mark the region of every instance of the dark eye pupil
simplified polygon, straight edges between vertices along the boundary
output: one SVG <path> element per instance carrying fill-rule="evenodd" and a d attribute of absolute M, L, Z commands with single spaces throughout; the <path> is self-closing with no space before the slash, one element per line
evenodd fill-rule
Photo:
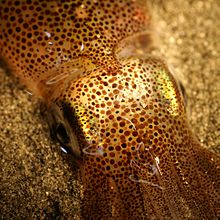
<path fill-rule="evenodd" d="M 56 136 L 58 140 L 61 144 L 68 144 L 70 140 L 70 139 L 65 128 L 63 124 L 62 125 L 61 123 L 57 125 L 56 130 Z"/>

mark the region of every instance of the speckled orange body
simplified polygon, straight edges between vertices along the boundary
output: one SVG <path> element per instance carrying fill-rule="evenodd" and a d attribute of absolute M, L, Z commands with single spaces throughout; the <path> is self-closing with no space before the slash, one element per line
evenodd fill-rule
<path fill-rule="evenodd" d="M 58 140 L 80 158 L 80 167 L 84 191 L 82 206 L 82 219 L 218 219 L 220 215 L 220 160 L 218 156 L 202 148 L 191 132 L 188 124 L 182 95 L 176 82 L 166 64 L 159 59 L 139 54 L 140 45 L 139 40 L 147 37 L 150 29 L 150 17 L 144 1 L 60 1 L 2 0 L 0 12 L 0 54 L 31 91 L 46 101 L 54 120 L 52 126 L 56 128 Z"/>

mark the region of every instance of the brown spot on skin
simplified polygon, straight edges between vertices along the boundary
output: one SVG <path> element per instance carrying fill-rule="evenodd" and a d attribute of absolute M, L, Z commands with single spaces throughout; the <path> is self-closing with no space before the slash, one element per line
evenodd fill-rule
<path fill-rule="evenodd" d="M 60 74 L 75 75 L 69 71 L 72 68 L 76 69 L 87 63 L 80 59 L 86 57 L 90 66 L 94 63 L 100 65 L 105 65 L 110 66 L 116 62 L 114 49 L 121 40 L 134 34 L 145 30 L 149 21 L 144 13 L 138 13 L 138 20 L 134 19 L 137 15 L 137 11 L 141 11 L 139 6 L 132 2 L 120 2 L 114 1 L 108 6 L 107 2 L 101 1 L 94 3 L 90 1 L 76 1 L 74 4 L 69 0 L 65 3 L 61 1 L 52 2 L 40 1 L 32 1 L 27 8 L 28 3 L 24 0 L 20 0 L 18 5 L 13 0 L 1 1 L 1 26 L 0 28 L 2 35 L 0 42 L 0 54 L 9 64 L 14 71 L 33 92 L 45 98 L 50 98 L 47 93 L 51 93 L 54 89 L 52 85 L 44 91 L 45 87 L 44 83 Z M 33 57 L 37 62 L 30 66 L 30 61 Z"/>
<path fill-rule="evenodd" d="M 95 93 L 97 102 L 104 103 L 105 97 L 97 95 L 97 89 L 101 93 L 99 85 L 103 80 L 94 76 L 104 74 L 107 80 L 115 76 L 114 85 L 120 84 L 124 87 L 127 82 L 123 73 L 127 72 L 129 64 L 133 66 L 129 82 L 131 86 L 120 91 L 120 100 L 116 94 L 112 95 L 111 104 L 106 106 L 106 113 L 99 111 L 99 117 L 95 119 L 101 128 L 96 131 L 101 138 L 93 146 L 95 150 L 100 146 L 104 146 L 101 165 L 106 167 L 99 170 L 93 170 L 94 162 L 90 160 L 90 155 L 83 155 L 86 164 L 91 164 L 85 173 L 99 173 L 100 181 L 85 174 L 85 180 L 86 192 L 89 197 L 94 196 L 94 201 L 102 193 L 103 198 L 109 198 L 110 203 L 102 204 L 101 199 L 98 204 L 110 210 L 110 205 L 117 204 L 115 208 L 118 215 L 112 212 L 110 216 L 124 216 L 120 219 L 141 217 L 145 220 L 147 214 L 153 218 L 159 218 L 184 219 L 189 218 L 189 209 L 193 218 L 208 217 L 208 215 L 217 216 L 214 209 L 210 209 L 212 204 L 217 207 L 219 195 L 217 185 L 211 189 L 212 194 L 207 201 L 206 195 L 200 190 L 209 185 L 213 181 L 217 183 L 217 179 L 213 172 L 218 173 L 219 158 L 207 151 L 202 150 L 190 131 L 187 123 L 183 99 L 175 81 L 164 63 L 155 58 L 131 59 L 121 61 L 121 65 L 114 69 L 101 68 L 72 82 L 66 92 L 76 101 L 68 103 L 73 110 L 77 104 L 89 108 L 94 100 L 90 101 L 87 97 Z M 144 87 L 147 81 L 143 82 L 142 76 L 156 86 L 161 85 L 160 74 L 166 74 L 167 82 L 164 87 L 154 91 L 147 97 L 148 90 L 141 90 L 140 87 Z M 97 84 L 93 88 L 86 91 L 84 98 L 80 95 L 83 91 L 74 90 L 76 84 L 86 85 L 90 83 Z M 85 199 L 85 209 L 91 206 L 90 202 Z M 138 74 L 141 67 L 147 67 L 145 72 Z M 168 94 L 173 94 L 172 101 L 166 102 L 169 98 Z M 114 182 L 114 187 L 110 191 L 110 180 Z M 111 95 L 115 85 L 107 91 Z M 101 118 L 109 118 L 103 124 Z M 127 109 L 132 110 L 136 109 L 132 114 Z M 195 200 L 200 205 L 194 206 Z M 201 172 L 205 169 L 209 174 Z M 206 160 L 201 163 L 201 157 Z M 208 163 L 203 167 L 203 162 Z M 147 203 L 142 201 L 152 201 Z M 79 124 L 81 116 L 79 115 Z M 76 95 L 79 99 L 75 99 Z"/>
<path fill-rule="evenodd" d="M 77 136 L 79 146 L 72 145 L 73 150 L 82 156 L 81 172 L 84 190 L 84 196 L 82 204 L 82 218 L 104 219 L 217 219 L 219 215 L 220 198 L 219 187 L 219 157 L 201 148 L 191 133 L 187 122 L 183 100 L 178 87 L 167 66 L 161 60 L 154 58 L 137 58 L 123 59 L 115 49 L 121 44 L 126 45 L 127 39 L 148 30 L 149 16 L 140 3 L 133 1 L 69 1 L 65 4 L 60 1 L 52 2 L 44 1 L 21 1 L 2 0 L 1 4 L 0 15 L 1 24 L 0 29 L 0 53 L 14 71 L 29 88 L 48 102 L 48 106 L 56 105 L 57 111 L 62 113 L 58 116 L 66 118 L 65 125 L 69 127 L 69 132 Z"/>

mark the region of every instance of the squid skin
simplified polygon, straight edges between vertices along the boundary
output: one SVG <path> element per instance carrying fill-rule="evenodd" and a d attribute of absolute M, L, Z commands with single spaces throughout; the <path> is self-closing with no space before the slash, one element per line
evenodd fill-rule
<path fill-rule="evenodd" d="M 103 1 L 78 0 L 72 1 L 2 0 L 0 11 L 0 54 L 12 70 L 30 90 L 37 96 L 44 99 L 53 120 L 51 124 L 58 140 L 78 158 L 84 191 L 82 203 L 82 219 L 216 219 L 220 218 L 220 160 L 219 156 L 201 147 L 192 133 L 188 124 L 183 98 L 179 87 L 166 63 L 161 59 L 141 54 L 137 51 L 141 48 L 140 39 L 146 39 L 151 29 L 149 10 L 144 1 Z"/>

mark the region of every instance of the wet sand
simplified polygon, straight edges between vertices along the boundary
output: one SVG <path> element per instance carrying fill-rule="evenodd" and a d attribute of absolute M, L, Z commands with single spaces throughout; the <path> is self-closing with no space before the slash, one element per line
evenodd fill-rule
<path fill-rule="evenodd" d="M 22 85 L 7 71 L 0 69 L 0 76 L 0 199 L 0 219 L 79 219 L 79 212 L 81 187 L 76 172 L 66 161 L 57 144 L 51 140 L 47 123 L 42 116 L 39 100 L 35 97 L 30 96 Z M 188 97 L 188 109 L 190 121 L 193 130 L 203 146 L 217 153 L 220 152 L 220 47 L 219 41 L 220 37 L 220 19 L 219 21 L 220 8 L 218 0 L 201 1 L 197 0 L 181 0 L 177 1 L 169 0 L 152 0 L 153 4 L 153 11 L 159 46 L 163 55 L 172 67 L 184 86 Z"/>

